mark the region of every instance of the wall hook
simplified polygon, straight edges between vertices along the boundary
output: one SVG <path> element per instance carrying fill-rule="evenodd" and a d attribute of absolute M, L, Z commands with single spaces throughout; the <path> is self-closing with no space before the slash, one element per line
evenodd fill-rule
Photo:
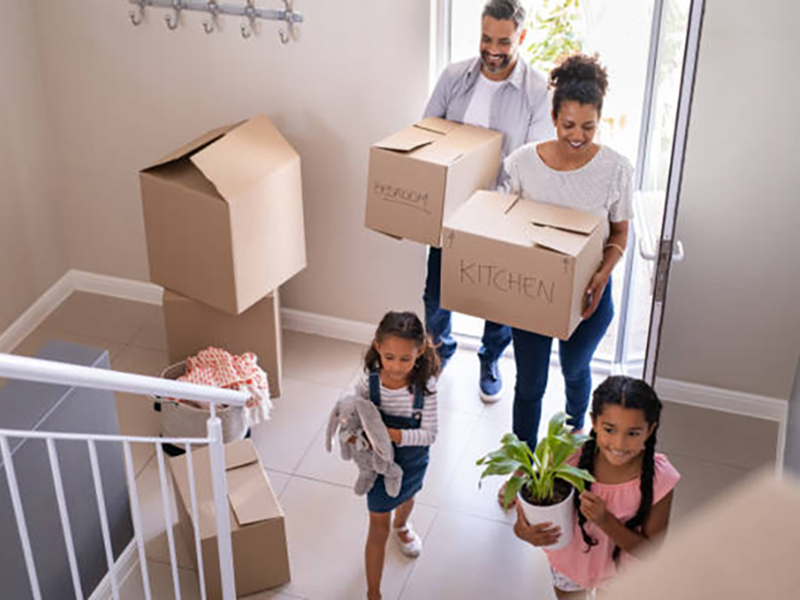
<path fill-rule="evenodd" d="M 247 0 L 247 5 L 244 9 L 244 15 L 248 21 L 241 24 L 241 29 L 242 37 L 246 39 L 250 38 L 254 32 L 255 28 L 255 23 L 257 15 L 254 3 L 256 0 Z"/>
<path fill-rule="evenodd" d="M 167 25 L 170 30 L 175 30 L 179 27 L 180 13 L 183 8 L 182 0 L 173 0 L 172 5 L 174 12 L 174 18 L 170 15 L 165 15 L 165 21 Z"/>
<path fill-rule="evenodd" d="M 137 6 L 137 10 L 131 10 L 129 13 L 130 19 L 134 26 L 138 26 L 142 24 L 144 20 L 144 13 L 145 7 L 147 0 L 136 0 L 134 2 Z"/>
<path fill-rule="evenodd" d="M 219 11 L 218 3 L 217 0 L 209 0 L 207 9 L 211 16 L 211 18 L 203 23 L 203 28 L 207 34 L 211 34 L 214 30 L 216 26 L 217 18 Z"/>
<path fill-rule="evenodd" d="M 285 45 L 292 40 L 296 41 L 298 38 L 298 32 L 295 25 L 295 13 L 293 9 L 293 0 L 283 0 L 285 8 L 283 16 L 283 19 L 286 23 L 286 27 L 279 30 L 279 37 L 282 44 Z"/>

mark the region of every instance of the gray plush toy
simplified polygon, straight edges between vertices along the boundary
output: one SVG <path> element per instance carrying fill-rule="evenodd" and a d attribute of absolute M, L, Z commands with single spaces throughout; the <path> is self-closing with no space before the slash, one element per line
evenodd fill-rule
<path fill-rule="evenodd" d="M 326 450 L 332 453 L 334 436 L 338 433 L 341 457 L 345 460 L 353 460 L 359 468 L 359 475 L 353 490 L 358 495 L 364 495 L 371 489 L 379 474 L 384 476 L 386 492 L 390 497 L 397 497 L 400 491 L 403 473 L 401 467 L 394 462 L 394 451 L 387 429 L 376 406 L 372 402 L 351 395 L 339 400 L 331 413 L 327 427 Z"/>

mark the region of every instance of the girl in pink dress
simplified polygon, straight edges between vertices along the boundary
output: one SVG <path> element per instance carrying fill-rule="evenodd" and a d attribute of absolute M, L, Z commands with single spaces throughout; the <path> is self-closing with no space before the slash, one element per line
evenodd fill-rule
<path fill-rule="evenodd" d="M 519 538 L 544 549 L 550 562 L 557 598 L 585 598 L 588 590 L 604 587 L 609 580 L 651 542 L 665 533 L 669 520 L 674 488 L 680 476 L 664 455 L 656 452 L 656 437 L 662 405 L 654 390 L 643 381 L 623 376 L 613 376 L 606 379 L 593 393 L 591 416 L 592 424 L 591 439 L 570 459 L 570 463 L 591 472 L 596 478 L 576 500 L 577 517 L 572 542 L 563 549 L 548 551 L 547 546 L 556 542 L 561 535 L 560 528 L 548 523 L 529 525 L 519 506 L 515 532 Z"/>

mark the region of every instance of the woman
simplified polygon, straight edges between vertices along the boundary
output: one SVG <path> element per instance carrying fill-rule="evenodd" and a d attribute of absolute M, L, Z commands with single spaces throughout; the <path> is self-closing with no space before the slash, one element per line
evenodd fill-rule
<path fill-rule="evenodd" d="M 578 54 L 568 58 L 550 73 L 550 85 L 553 90 L 552 118 L 556 129 L 556 140 L 520 147 L 504 161 L 504 190 L 527 199 L 559 205 L 606 217 L 605 242 L 602 262 L 587 287 L 583 320 L 568 341 L 559 341 L 560 362 L 566 389 L 566 411 L 570 417 L 568 424 L 582 430 L 591 392 L 591 358 L 611 323 L 614 312 L 611 294 L 611 273 L 626 249 L 629 221 L 632 216 L 631 185 L 633 169 L 629 161 L 617 152 L 594 142 L 608 81 L 606 72 L 596 58 Z M 541 403 L 547 385 L 552 338 L 513 328 L 513 340 L 517 371 L 513 415 L 513 431 L 519 438 L 535 448 L 541 413 Z"/>

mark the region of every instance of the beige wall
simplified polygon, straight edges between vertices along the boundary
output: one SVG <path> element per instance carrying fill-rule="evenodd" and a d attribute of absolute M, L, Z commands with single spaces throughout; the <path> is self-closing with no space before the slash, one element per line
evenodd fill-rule
<path fill-rule="evenodd" d="M 53 194 L 53 165 L 52 142 L 39 63 L 36 33 L 31 5 L 28 0 L 5 0 L 0 21 L 0 152 L 0 290 L 0 333 L 4 330 L 66 271 L 68 263 L 65 254 L 58 209 Z"/>
<path fill-rule="evenodd" d="M 140 280 L 149 278 L 136 170 L 207 129 L 261 112 L 273 119 L 303 158 L 309 268 L 284 287 L 282 297 L 287 307 L 372 323 L 390 306 L 419 308 L 423 274 L 424 248 L 408 243 L 398 243 L 367 231 L 362 227 L 368 145 L 419 117 L 427 97 L 430 0 L 337 1 L 305 0 L 296 4 L 306 17 L 300 42 L 281 47 L 275 23 L 263 22 L 260 37 L 244 41 L 239 34 L 239 18 L 223 17 L 225 31 L 206 36 L 201 25 L 203 15 L 186 13 L 179 31 L 168 31 L 162 10 L 150 9 L 145 26 L 132 27 L 126 3 L 90 0 L 74 5 L 37 0 L 37 14 L 43 61 L 62 164 L 63 204 L 71 267 Z"/>
<path fill-rule="evenodd" d="M 673 266 L 668 290 L 658 374 L 662 377 L 785 399 L 790 398 L 800 347 L 800 170 L 800 125 L 796 106 L 800 93 L 800 79 L 795 59 L 800 49 L 797 25 L 800 21 L 800 6 L 792 2 L 752 2 L 748 0 L 707 0 L 676 236 L 686 247 L 687 261 Z"/>

